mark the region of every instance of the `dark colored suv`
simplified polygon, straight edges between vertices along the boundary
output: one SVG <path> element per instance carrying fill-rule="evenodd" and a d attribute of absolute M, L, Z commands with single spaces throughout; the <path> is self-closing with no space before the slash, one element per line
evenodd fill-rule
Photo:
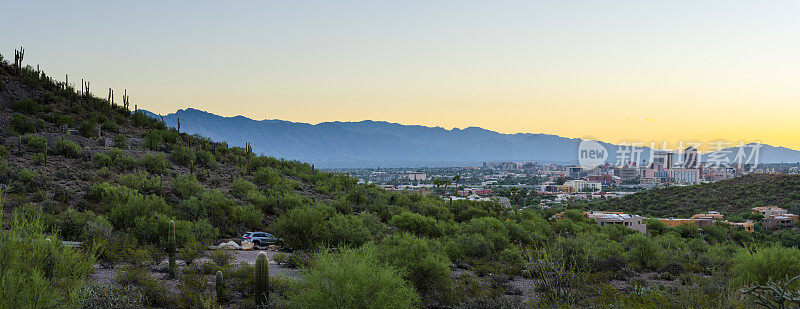
<path fill-rule="evenodd" d="M 242 236 L 242 241 L 249 241 L 259 246 L 276 245 L 280 243 L 280 239 L 279 239 L 272 235 L 268 233 L 262 232 L 247 232 Z"/>

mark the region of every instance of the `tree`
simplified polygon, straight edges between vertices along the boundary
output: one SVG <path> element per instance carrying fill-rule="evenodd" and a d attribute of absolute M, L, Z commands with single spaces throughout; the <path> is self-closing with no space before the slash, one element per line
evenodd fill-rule
<path fill-rule="evenodd" d="M 456 175 L 452 177 L 452 181 L 453 183 L 454 181 L 456 190 L 458 190 L 458 185 L 463 176 L 459 175 Z"/>

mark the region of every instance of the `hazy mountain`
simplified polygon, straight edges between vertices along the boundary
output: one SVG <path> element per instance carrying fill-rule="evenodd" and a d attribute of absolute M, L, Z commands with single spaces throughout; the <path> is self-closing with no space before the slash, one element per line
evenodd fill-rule
<path fill-rule="evenodd" d="M 514 134 L 504 134 L 476 127 L 447 130 L 443 128 L 400 124 L 381 121 L 339 122 L 324 122 L 317 125 L 279 120 L 254 120 L 242 116 L 224 117 L 198 110 L 189 108 L 162 117 L 169 126 L 176 127 L 179 118 L 182 132 L 197 134 L 235 146 L 241 146 L 250 141 L 255 152 L 267 155 L 310 162 L 326 167 L 410 166 L 447 166 L 474 165 L 484 161 L 509 160 L 513 161 L 532 160 L 540 162 L 569 163 L 577 162 L 579 139 L 562 137 L 554 135 L 522 133 Z M 765 146 L 761 149 L 761 161 L 777 162 L 800 161 L 800 152 L 788 148 Z M 603 143 L 609 151 L 608 161 L 612 162 L 616 159 L 615 146 Z M 647 157 L 650 151 L 645 148 L 642 156 Z"/>

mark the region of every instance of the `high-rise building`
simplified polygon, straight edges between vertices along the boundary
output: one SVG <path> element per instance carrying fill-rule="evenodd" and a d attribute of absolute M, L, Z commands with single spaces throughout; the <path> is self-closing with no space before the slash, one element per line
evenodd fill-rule
<path fill-rule="evenodd" d="M 674 153 L 669 151 L 661 150 L 655 150 L 653 154 L 653 158 L 652 163 L 661 163 L 664 168 L 667 169 L 672 168 L 674 163 Z"/>
<path fill-rule="evenodd" d="M 689 147 L 684 150 L 683 158 L 683 162 L 682 166 L 686 169 L 695 169 L 699 167 L 699 154 L 697 149 L 693 147 Z"/>

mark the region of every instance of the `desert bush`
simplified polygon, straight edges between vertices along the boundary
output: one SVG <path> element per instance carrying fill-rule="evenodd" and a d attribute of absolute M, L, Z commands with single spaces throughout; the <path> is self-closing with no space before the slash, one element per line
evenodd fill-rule
<path fill-rule="evenodd" d="M 195 160 L 195 155 L 194 151 L 187 147 L 174 147 L 170 155 L 170 159 L 174 162 L 184 166 L 188 166 L 192 164 Z"/>
<path fill-rule="evenodd" d="M 313 265 L 303 270 L 303 279 L 294 282 L 287 293 L 287 302 L 290 307 L 351 308 L 412 308 L 419 302 L 419 297 L 410 283 L 402 279 L 401 272 L 395 268 L 380 262 L 376 247 L 372 245 L 367 245 L 357 249 L 344 249 L 337 253 L 323 251 L 315 255 Z"/>
<path fill-rule="evenodd" d="M 215 168 L 217 164 L 216 160 L 214 156 L 210 151 L 204 150 L 200 150 L 195 152 L 195 156 L 198 164 L 203 167 L 208 168 Z"/>
<path fill-rule="evenodd" d="M 118 132 L 118 127 L 116 123 L 110 120 L 106 121 L 101 124 L 101 130 L 104 132 L 114 132 L 114 133 Z"/>
<path fill-rule="evenodd" d="M 292 209 L 279 217 L 274 221 L 271 227 L 277 237 L 282 238 L 288 246 L 294 249 L 313 249 L 326 241 L 326 226 L 325 221 L 333 214 L 333 209 L 329 206 L 318 204 L 318 205 L 299 207 Z"/>
<path fill-rule="evenodd" d="M 577 303 L 581 297 L 579 292 L 586 284 L 587 267 L 580 261 L 584 260 L 585 256 L 574 256 L 573 249 L 567 247 L 564 242 L 556 242 L 555 244 L 535 249 L 528 249 L 525 254 L 526 264 L 526 268 L 536 283 L 536 288 L 539 293 L 541 301 L 545 303 L 555 304 L 560 303 L 573 304 Z"/>
<path fill-rule="evenodd" d="M 83 287 L 84 281 L 94 266 L 96 248 L 91 247 L 86 250 L 77 250 L 59 245 L 61 241 L 54 235 L 46 235 L 41 211 L 26 211 L 17 208 L 7 222 L 3 220 L 8 226 L 8 230 L 0 233 L 0 284 L 0 308 L 51 307 L 75 307 L 79 305 L 79 292 Z"/>
<path fill-rule="evenodd" d="M 54 143 L 53 150 L 54 154 L 55 154 L 70 158 L 75 158 L 79 157 L 82 152 L 82 150 L 80 146 L 74 142 L 69 140 L 63 140 L 63 139 Z"/>
<path fill-rule="evenodd" d="M 164 138 L 160 130 L 149 130 L 144 135 L 144 146 L 149 149 L 154 150 L 161 150 L 164 144 Z"/>
<path fill-rule="evenodd" d="M 288 178 L 284 178 L 278 171 L 272 168 L 266 167 L 262 167 L 257 170 L 253 177 L 253 181 L 261 185 L 268 186 L 272 189 L 277 191 L 288 192 L 292 191 L 299 187 L 299 182 Z"/>
<path fill-rule="evenodd" d="M 141 166 L 143 166 L 148 172 L 156 174 L 162 174 L 166 172 L 169 165 L 168 161 L 166 159 L 166 155 L 162 153 L 147 153 L 140 161 Z"/>
<path fill-rule="evenodd" d="M 112 140 L 113 140 L 115 148 L 124 149 L 128 148 L 130 144 L 127 135 L 123 134 L 116 134 Z"/>
<path fill-rule="evenodd" d="M 81 123 L 78 127 L 79 134 L 84 137 L 90 138 L 91 137 L 96 137 L 98 136 L 97 123 L 94 123 L 96 122 L 89 120 L 88 120 L 81 122 Z"/>
<path fill-rule="evenodd" d="M 328 244 L 336 246 L 342 246 L 357 247 L 368 241 L 372 240 L 370 231 L 366 227 L 361 219 L 356 215 L 350 215 L 334 214 L 326 223 L 328 240 Z"/>
<path fill-rule="evenodd" d="M 22 140 L 25 144 L 27 148 L 33 151 L 39 152 L 44 151 L 47 146 L 47 140 L 43 137 L 35 136 L 30 134 L 22 135 Z"/>
<path fill-rule="evenodd" d="M 169 307 L 174 301 L 173 297 L 170 293 L 165 283 L 159 282 L 142 267 L 125 267 L 116 277 L 117 282 L 123 287 L 132 286 L 139 288 L 144 295 L 145 305 L 156 307 Z"/>
<path fill-rule="evenodd" d="M 662 249 L 655 241 L 639 233 L 634 233 L 626 237 L 624 241 L 624 245 L 627 251 L 625 253 L 626 260 L 634 267 L 640 269 L 647 269 L 654 270 L 663 266 L 664 257 Z"/>
<path fill-rule="evenodd" d="M 129 286 L 122 288 L 118 288 L 110 287 L 104 284 L 95 283 L 88 286 L 81 291 L 81 300 L 80 309 L 132 309 L 144 307 L 144 296 L 140 290 L 133 286 Z"/>
<path fill-rule="evenodd" d="M 230 184 L 228 188 L 231 195 L 237 198 L 243 198 L 248 195 L 249 192 L 256 190 L 256 186 L 252 183 L 246 180 L 240 179 L 236 179 Z"/>
<path fill-rule="evenodd" d="M 173 179 L 169 182 L 172 188 L 172 192 L 182 198 L 186 198 L 192 196 L 198 195 L 204 191 L 204 189 L 197 180 L 194 175 L 190 174 L 183 174 Z"/>
<path fill-rule="evenodd" d="M 195 260 L 203 256 L 206 249 L 206 246 L 199 241 L 195 239 L 191 239 L 184 243 L 180 249 L 178 253 L 178 257 L 184 261 L 188 265 L 192 265 Z"/>
<path fill-rule="evenodd" d="M 38 127 L 35 121 L 28 117 L 21 114 L 14 114 L 10 122 L 10 128 L 14 131 L 8 133 L 17 134 L 35 133 Z"/>
<path fill-rule="evenodd" d="M 403 277 L 412 283 L 419 292 L 424 295 L 430 295 L 437 292 L 442 292 L 448 290 L 451 284 L 451 273 L 450 266 L 451 262 L 442 254 L 437 251 L 439 244 L 424 238 L 419 238 L 407 233 L 395 234 L 388 237 L 381 243 L 380 252 L 383 259 L 391 265 L 403 270 Z"/>
<path fill-rule="evenodd" d="M 783 280 L 789 277 L 796 276 L 800 271 L 800 251 L 796 248 L 787 248 L 776 245 L 766 247 L 760 247 L 749 250 L 741 250 L 734 255 L 731 270 L 731 283 L 735 286 L 740 287 L 746 285 L 759 284 L 763 285 L 772 280 Z"/>
<path fill-rule="evenodd" d="M 263 225 L 263 213 L 258 209 L 256 209 L 253 205 L 234 205 L 230 210 L 230 219 L 232 223 L 241 227 L 248 230 L 255 230 L 260 229 Z"/>
<path fill-rule="evenodd" d="M 33 161 L 34 165 L 40 166 L 45 164 L 46 160 L 46 155 L 45 157 L 44 153 L 37 153 L 33 155 Z"/>
<path fill-rule="evenodd" d="M 23 113 L 31 115 L 35 115 L 45 110 L 47 108 L 34 100 L 29 98 L 19 100 L 11 103 L 11 109 L 17 112 Z"/>
<path fill-rule="evenodd" d="M 52 118 L 52 122 L 61 125 L 65 125 L 68 127 L 75 127 L 76 122 L 75 121 L 73 117 L 68 115 L 54 115 Z"/>
<path fill-rule="evenodd" d="M 141 193 L 146 194 L 160 194 L 163 190 L 161 179 L 157 177 L 152 177 L 147 173 L 141 170 L 136 172 L 122 175 L 117 178 L 116 182 L 128 188 L 136 190 Z"/>
<path fill-rule="evenodd" d="M 112 160 L 110 156 L 106 154 L 98 152 L 93 155 L 92 160 L 94 163 L 98 165 L 103 167 L 107 167 L 111 165 L 112 164 Z"/>
<path fill-rule="evenodd" d="M 234 254 L 231 250 L 219 249 L 217 250 L 210 251 L 207 255 L 215 265 L 223 267 L 230 265 L 234 258 Z"/>
<path fill-rule="evenodd" d="M 398 215 L 393 216 L 389 222 L 389 224 L 398 228 L 401 230 L 410 232 L 416 235 L 430 237 L 434 238 L 442 235 L 442 230 L 437 224 L 437 220 L 423 215 L 407 211 L 406 211 Z"/>

